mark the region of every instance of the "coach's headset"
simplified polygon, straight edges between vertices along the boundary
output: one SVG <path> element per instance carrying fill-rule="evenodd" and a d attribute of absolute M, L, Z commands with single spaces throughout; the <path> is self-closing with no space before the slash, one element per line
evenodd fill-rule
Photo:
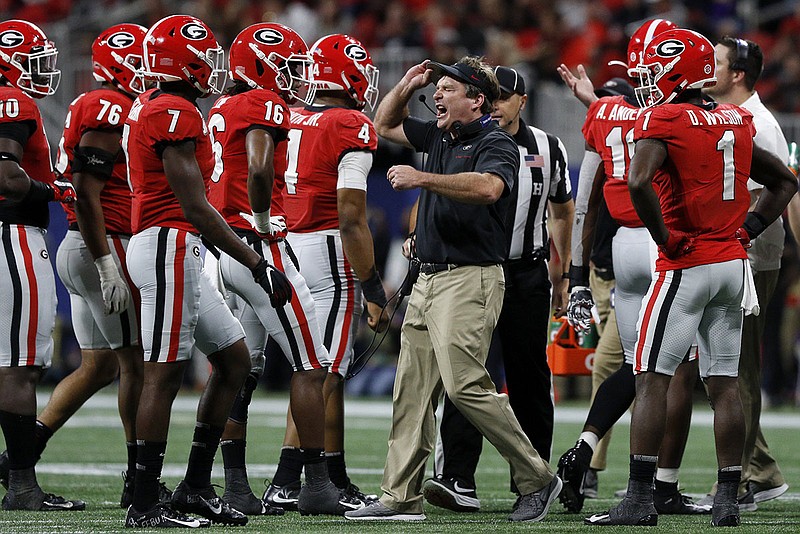
<path fill-rule="evenodd" d="M 747 60 L 749 56 L 749 44 L 746 40 L 739 38 L 734 38 L 736 45 L 736 59 L 731 63 L 729 68 L 732 70 L 745 71 L 747 70 Z"/>

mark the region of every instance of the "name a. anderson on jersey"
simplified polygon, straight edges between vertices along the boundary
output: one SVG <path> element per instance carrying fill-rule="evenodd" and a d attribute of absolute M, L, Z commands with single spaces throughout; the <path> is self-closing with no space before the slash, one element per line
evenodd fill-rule
<path fill-rule="evenodd" d="M 640 108 L 635 108 L 628 106 L 614 103 L 610 112 L 606 117 L 606 111 L 609 104 L 603 103 L 598 110 L 595 117 L 598 120 L 621 121 L 634 121 L 642 111 Z"/>

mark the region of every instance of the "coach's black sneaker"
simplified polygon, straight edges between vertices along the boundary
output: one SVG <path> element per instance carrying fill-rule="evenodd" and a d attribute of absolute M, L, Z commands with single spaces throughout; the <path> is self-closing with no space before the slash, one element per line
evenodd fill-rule
<path fill-rule="evenodd" d="M 351 482 L 349 482 L 346 488 L 339 488 L 342 492 L 344 500 L 348 502 L 357 501 L 363 503 L 364 506 L 367 506 L 374 502 L 378 501 L 379 499 L 378 495 L 372 494 L 366 494 L 361 491 L 359 487 Z"/>
<path fill-rule="evenodd" d="M 707 514 L 711 514 L 711 506 L 697 504 L 689 496 L 682 494 L 678 488 L 678 482 L 671 483 L 655 480 L 653 497 L 655 508 L 659 514 L 672 515 L 684 515 Z"/>
<path fill-rule="evenodd" d="M 588 525 L 598 525 L 602 526 L 617 525 L 642 526 L 657 526 L 658 514 L 653 503 L 649 503 L 637 501 L 629 497 L 625 497 L 617 506 L 604 513 L 596 514 L 584 519 L 584 523 Z"/>
<path fill-rule="evenodd" d="M 584 503 L 585 495 L 584 491 L 586 479 L 593 452 L 590 446 L 584 440 L 578 440 L 574 446 L 562 455 L 558 463 L 557 475 L 563 480 L 563 490 L 558 498 L 567 511 L 574 513 L 580 512 Z"/>
<path fill-rule="evenodd" d="M 225 475 L 226 484 L 222 500 L 235 509 L 249 516 L 254 515 L 282 515 L 286 512 L 283 508 L 272 506 L 268 504 L 254 495 L 248 482 L 245 468 L 225 468 Z"/>
<path fill-rule="evenodd" d="M 37 485 L 33 490 L 22 492 L 18 492 L 11 490 L 2 498 L 2 510 L 8 510 L 49 511 L 80 511 L 85 510 L 85 502 L 78 500 L 67 500 L 60 496 L 44 492 Z"/>
<path fill-rule="evenodd" d="M 455 478 L 446 478 L 441 475 L 437 475 L 436 477 L 426 480 L 423 486 L 423 495 L 426 501 L 435 506 L 458 512 L 476 512 L 480 510 L 480 502 L 477 496 L 475 488 L 463 483 Z"/>
<path fill-rule="evenodd" d="M 135 474 L 131 474 L 126 471 L 121 472 L 123 483 L 123 488 L 121 496 L 120 504 L 120 508 L 127 509 L 133 502 Z M 159 503 L 167 505 L 171 503 L 172 491 L 167 488 L 165 484 L 159 480 L 158 491 Z"/>
<path fill-rule="evenodd" d="M 172 507 L 176 510 L 181 512 L 197 514 L 209 519 L 215 523 L 234 526 L 245 526 L 248 522 L 248 517 L 228 504 L 217 496 L 212 486 L 204 488 L 192 488 L 183 480 L 176 488 L 172 496 Z"/>
<path fill-rule="evenodd" d="M 9 460 L 7 450 L 4 450 L 0 455 L 0 483 L 7 491 L 9 486 Z"/>
<path fill-rule="evenodd" d="M 515 504 L 511 515 L 508 517 L 509 521 L 522 522 L 535 522 L 542 521 L 547 514 L 551 505 L 562 491 L 563 483 L 557 474 L 546 486 L 538 491 L 523 495 L 518 498 Z"/>
<path fill-rule="evenodd" d="M 287 511 L 297 511 L 297 505 L 299 496 L 301 489 L 301 484 L 299 480 L 281 487 L 271 483 L 267 487 L 263 495 L 262 500 L 268 505 L 275 507 L 279 507 Z"/>
<path fill-rule="evenodd" d="M 125 528 L 208 528 L 211 523 L 208 519 L 191 517 L 178 512 L 166 506 L 159 504 L 153 509 L 143 512 L 138 512 L 131 505 L 128 509 L 125 521 Z"/>

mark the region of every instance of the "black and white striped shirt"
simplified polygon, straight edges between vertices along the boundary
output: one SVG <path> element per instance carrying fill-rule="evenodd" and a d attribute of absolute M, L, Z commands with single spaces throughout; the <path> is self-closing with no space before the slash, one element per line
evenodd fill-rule
<path fill-rule="evenodd" d="M 520 156 L 519 174 L 512 191 L 506 221 L 509 260 L 521 259 L 532 259 L 537 250 L 541 254 L 549 254 L 549 238 L 546 225 L 547 217 L 547 201 L 558 203 L 565 203 L 572 199 L 567 153 L 563 144 L 557 137 L 527 124 L 520 118 L 520 128 L 513 138 L 517 143 Z"/>

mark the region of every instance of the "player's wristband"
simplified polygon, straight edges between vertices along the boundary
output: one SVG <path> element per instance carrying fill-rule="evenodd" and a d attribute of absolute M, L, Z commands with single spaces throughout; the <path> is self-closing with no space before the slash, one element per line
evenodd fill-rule
<path fill-rule="evenodd" d="M 262 234 L 269 234 L 271 229 L 270 222 L 270 209 L 264 212 L 253 212 L 254 226 L 257 231 Z"/>
<path fill-rule="evenodd" d="M 368 279 L 361 281 L 361 286 L 364 297 L 367 301 L 378 305 L 382 307 L 386 305 L 387 301 L 381 278 L 377 270 L 373 268 L 372 274 Z"/>
<path fill-rule="evenodd" d="M 568 275 L 570 280 L 569 287 L 570 291 L 577 286 L 582 286 L 589 287 L 589 275 L 590 271 L 588 266 L 576 266 L 571 263 Z"/>
<path fill-rule="evenodd" d="M 766 220 L 761 214 L 754 212 L 748 212 L 745 220 L 742 226 L 746 231 L 751 240 L 759 236 L 769 225 Z"/>

